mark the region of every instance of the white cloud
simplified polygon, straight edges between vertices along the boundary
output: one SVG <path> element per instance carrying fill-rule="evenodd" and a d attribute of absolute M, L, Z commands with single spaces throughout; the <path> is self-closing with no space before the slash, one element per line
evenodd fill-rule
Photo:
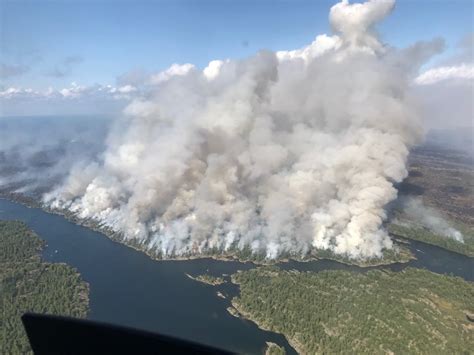
<path fill-rule="evenodd" d="M 112 87 L 111 85 L 107 85 L 106 88 L 107 88 L 109 93 L 115 94 L 116 93 L 120 93 L 124 94 L 133 92 L 137 91 L 137 88 L 131 85 L 126 85 L 116 88 L 118 87 Z"/>
<path fill-rule="evenodd" d="M 70 86 L 59 89 L 55 89 L 50 87 L 43 91 L 37 91 L 30 88 L 10 87 L 0 92 L 0 99 L 5 99 L 5 100 L 22 98 L 27 99 L 53 99 L 53 98 L 70 100 L 75 99 L 79 99 L 87 97 L 93 97 L 107 99 L 124 99 L 129 100 L 133 98 L 133 95 L 138 93 L 138 88 L 131 85 L 126 85 L 118 87 L 114 87 L 110 85 L 96 85 L 90 86 L 80 85 L 73 81 Z"/>
<path fill-rule="evenodd" d="M 10 99 L 16 97 L 35 97 L 43 95 L 41 93 L 30 88 L 25 88 L 27 89 L 20 88 L 10 87 L 2 91 L 0 91 L 0 99 Z"/>
<path fill-rule="evenodd" d="M 428 70 L 421 74 L 415 79 L 415 83 L 419 85 L 428 85 L 437 83 L 441 81 L 457 79 L 464 80 L 470 80 L 474 78 L 474 64 L 469 64 L 463 63 L 463 64 L 452 66 L 444 66 L 435 68 Z"/>
<path fill-rule="evenodd" d="M 211 80 L 215 78 L 219 75 L 220 71 L 221 68 L 224 63 L 224 61 L 220 60 L 214 60 L 210 62 L 209 62 L 208 66 L 203 70 L 203 73 L 208 80 Z"/>
<path fill-rule="evenodd" d="M 393 9 L 395 5 L 395 0 L 370 0 L 364 3 L 360 3 L 350 4 L 348 0 L 343 0 L 331 8 L 329 18 L 330 23 L 335 33 L 341 34 L 340 35 L 349 48 L 359 50 L 370 52 L 378 51 L 382 50 L 382 46 L 375 35 L 371 30 L 374 25 L 388 15 Z"/>
<path fill-rule="evenodd" d="M 315 39 L 311 44 L 300 49 L 288 51 L 278 51 L 276 54 L 278 59 L 281 61 L 294 60 L 292 59 L 301 58 L 307 62 L 312 59 L 318 57 L 331 50 L 339 48 L 341 44 L 341 39 L 337 36 L 329 36 L 325 34 L 321 35 L 318 35 Z"/>
<path fill-rule="evenodd" d="M 277 55 L 269 51 L 262 51 L 246 59 L 226 62 L 212 61 L 202 72 L 189 64 L 175 65 L 155 75 L 143 89 L 143 96 L 131 103 L 109 136 L 100 166 L 94 165 L 94 173 L 85 177 L 81 168 L 74 170 L 63 186 L 44 197 L 52 207 L 68 209 L 80 218 L 91 219 L 163 256 L 194 254 L 206 250 L 248 247 L 271 258 L 283 252 L 304 256 L 313 246 L 356 258 L 381 256 L 384 249 L 393 247 L 382 226 L 387 214 L 384 207 L 397 196 L 394 184 L 406 176 L 406 161 L 410 147 L 421 139 L 418 117 L 408 93 L 413 74 L 423 62 L 425 49 L 398 53 L 387 52 L 372 29 L 393 7 L 393 0 L 372 0 L 366 3 L 350 5 L 345 0 L 331 9 L 331 21 L 337 36 L 319 36 L 309 47 Z"/>
<path fill-rule="evenodd" d="M 21 93 L 22 89 L 14 88 L 15 87 L 11 87 L 3 91 L 0 91 L 0 97 L 5 98 L 3 97 L 7 98 L 15 95 Z"/>
<path fill-rule="evenodd" d="M 150 79 L 150 83 L 153 84 L 158 84 L 168 80 L 172 77 L 175 76 L 182 76 L 188 74 L 191 70 L 195 69 L 195 65 L 188 63 L 184 64 L 173 64 L 167 69 L 157 74 L 152 75 Z"/>
<path fill-rule="evenodd" d="M 121 93 L 129 93 L 137 91 L 137 88 L 131 85 L 127 85 L 120 87 L 116 90 Z"/>

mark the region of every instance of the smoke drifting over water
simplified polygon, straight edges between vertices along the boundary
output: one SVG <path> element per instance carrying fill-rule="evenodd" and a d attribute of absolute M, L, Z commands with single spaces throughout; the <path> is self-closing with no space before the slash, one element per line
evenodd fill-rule
<path fill-rule="evenodd" d="M 382 256 L 382 250 L 392 248 L 392 242 L 381 226 L 386 216 L 384 207 L 398 195 L 393 185 L 407 177 L 406 161 L 410 147 L 418 141 L 421 134 L 418 118 L 408 94 L 412 76 L 422 62 L 437 50 L 437 44 L 430 43 L 400 51 L 384 46 L 377 37 L 372 27 L 394 8 L 394 0 L 372 0 L 362 4 L 339 3 L 331 8 L 329 19 L 335 34 L 331 36 L 321 35 L 308 47 L 296 51 L 262 52 L 242 61 L 213 61 L 202 71 L 190 64 L 173 66 L 153 79 L 154 92 L 128 105 L 124 117 L 110 130 L 104 152 L 95 160 L 83 160 L 72 168 L 64 183 L 43 197 L 51 208 L 70 210 L 80 218 L 91 219 L 152 251 L 168 257 L 200 253 L 213 248 L 224 250 L 249 247 L 254 252 L 275 258 L 282 254 L 305 255 L 313 248 L 325 249 L 353 258 Z"/>

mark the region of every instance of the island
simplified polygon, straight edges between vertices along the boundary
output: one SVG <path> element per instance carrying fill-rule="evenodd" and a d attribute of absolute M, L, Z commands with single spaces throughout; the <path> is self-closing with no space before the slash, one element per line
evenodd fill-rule
<path fill-rule="evenodd" d="M 82 280 L 80 274 L 73 268 L 65 264 L 45 262 L 41 260 L 40 253 L 45 244 L 25 223 L 18 221 L 0 221 L 0 302 L 2 309 L 2 316 L 0 320 L 0 353 L 9 354 L 30 353 L 31 351 L 26 334 L 21 323 L 21 315 L 26 312 L 34 312 L 69 316 L 83 318 L 87 316 L 89 301 L 88 297 L 89 291 L 89 285 Z"/>
<path fill-rule="evenodd" d="M 196 281 L 215 286 L 218 285 L 225 283 L 225 280 L 221 277 L 217 277 L 207 274 L 205 274 L 194 276 L 191 275 L 186 273 L 186 276 L 191 279 Z"/>
<path fill-rule="evenodd" d="M 466 317 L 474 311 L 474 284 L 460 278 L 409 267 L 400 272 L 381 270 L 372 270 L 365 272 L 334 270 L 315 272 L 284 271 L 276 267 L 261 267 L 239 272 L 232 276 L 232 281 L 240 286 L 240 296 L 232 299 L 233 313 L 254 321 L 260 328 L 283 334 L 297 351 L 302 354 L 327 353 L 467 353 L 474 348 L 474 324 Z"/>

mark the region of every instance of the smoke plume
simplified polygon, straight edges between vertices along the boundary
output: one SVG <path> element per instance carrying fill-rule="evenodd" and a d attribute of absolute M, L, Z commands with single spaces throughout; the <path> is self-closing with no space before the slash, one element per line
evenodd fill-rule
<path fill-rule="evenodd" d="M 70 169 L 81 161 L 90 162 L 104 147 L 103 143 L 108 129 L 108 120 L 104 118 L 71 117 L 65 118 L 35 116 L 37 117 L 9 117 L 0 119 L 0 192 L 10 192 L 22 194 L 38 200 L 45 191 L 50 191 L 54 185 L 62 182 L 69 174 Z"/>
<path fill-rule="evenodd" d="M 260 52 L 244 61 L 216 60 L 202 71 L 190 64 L 176 65 L 154 78 L 152 91 L 131 103 L 109 133 L 105 150 L 93 161 L 76 164 L 63 184 L 45 196 L 43 201 L 53 208 L 67 210 L 84 219 L 90 219 L 164 257 L 198 254 L 212 249 L 222 251 L 247 248 L 268 258 L 275 258 L 282 254 L 305 255 L 315 247 L 353 258 L 381 257 L 383 250 L 392 248 L 392 241 L 381 226 L 386 216 L 384 206 L 398 196 L 394 185 L 407 177 L 406 161 L 410 147 L 418 141 L 421 134 L 417 115 L 408 93 L 412 75 L 421 63 L 410 58 L 412 51 L 398 51 L 381 43 L 372 28 L 394 8 L 394 0 L 371 0 L 362 4 L 351 4 L 344 0 L 331 8 L 329 19 L 335 35 L 321 35 L 308 47 L 294 51 Z"/>
<path fill-rule="evenodd" d="M 425 206 L 420 198 L 404 198 L 400 199 L 401 207 L 405 215 L 408 216 L 410 221 L 428 229 L 438 235 L 453 239 L 459 242 L 465 242 L 462 233 L 456 229 L 450 226 L 448 222 L 435 210 L 427 206 Z M 399 221 L 400 225 L 405 223 L 403 221 Z"/>

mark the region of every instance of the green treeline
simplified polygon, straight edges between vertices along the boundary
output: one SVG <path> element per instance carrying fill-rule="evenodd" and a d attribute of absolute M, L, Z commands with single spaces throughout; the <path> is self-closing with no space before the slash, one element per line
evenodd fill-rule
<path fill-rule="evenodd" d="M 445 354 L 468 353 L 474 349 L 474 325 L 466 317 L 466 312 L 474 312 L 474 284 L 457 277 L 437 274 L 421 269 L 408 268 L 401 272 L 374 270 L 363 273 L 335 270 L 316 272 L 283 271 L 275 267 L 262 267 L 232 275 L 233 282 L 240 285 L 241 295 L 232 302 L 239 312 L 253 320 L 263 328 L 284 334 L 298 351 L 305 354 L 322 353 L 326 354 L 345 353 Z"/>
<path fill-rule="evenodd" d="M 78 317 L 85 317 L 88 309 L 88 286 L 74 269 L 64 264 L 52 264 L 41 261 L 39 253 L 44 244 L 35 233 L 30 230 L 24 223 L 17 221 L 0 221 L 0 307 L 1 311 L 0 324 L 0 354 L 9 354 L 30 353 L 30 348 L 20 318 L 22 314 L 29 311 L 33 312 L 73 316 Z"/>
<path fill-rule="evenodd" d="M 441 247 L 445 249 L 459 253 L 467 256 L 474 257 L 474 237 L 471 232 L 467 228 L 461 229 L 458 223 L 457 227 L 463 232 L 464 242 L 460 242 L 446 236 L 442 236 L 434 233 L 424 228 L 415 226 L 407 226 L 391 223 L 388 227 L 389 232 L 406 238 L 416 240 Z"/>
<path fill-rule="evenodd" d="M 204 275 L 199 275 L 194 278 L 196 280 L 200 282 L 212 285 L 219 285 L 225 282 L 225 281 L 222 277 L 218 277 L 206 274 L 202 274 Z"/>

